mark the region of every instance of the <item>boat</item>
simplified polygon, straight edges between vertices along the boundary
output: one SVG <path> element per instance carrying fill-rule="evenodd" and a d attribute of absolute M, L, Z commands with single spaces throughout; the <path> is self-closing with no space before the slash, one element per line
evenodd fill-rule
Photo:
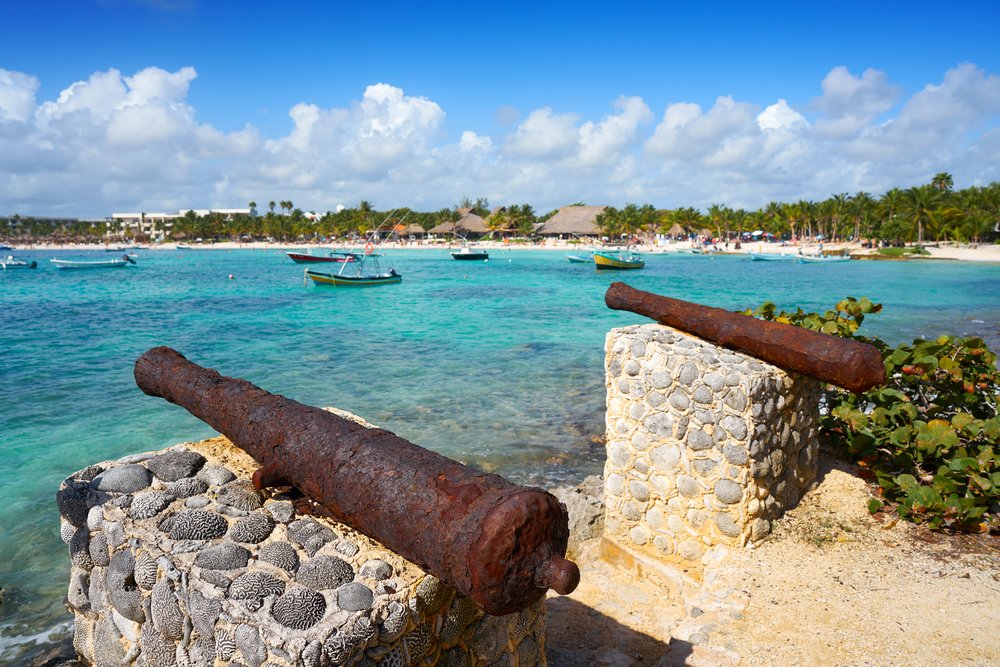
<path fill-rule="evenodd" d="M 362 287 L 396 283 L 401 283 L 402 276 L 390 266 L 387 271 L 383 271 L 380 266 L 379 259 L 382 255 L 372 251 L 370 242 L 364 252 L 352 252 L 348 253 L 353 259 L 349 262 L 342 262 L 340 270 L 336 273 L 323 272 L 312 269 L 305 269 L 305 277 L 312 280 L 315 285 L 349 286 Z"/>
<path fill-rule="evenodd" d="M 845 262 L 850 261 L 853 259 L 848 255 L 803 255 L 799 257 L 799 263 L 822 263 Z"/>
<path fill-rule="evenodd" d="M 177 245 L 176 243 L 176 249 L 179 250 L 188 250 L 192 249 L 192 246 L 185 244 L 178 243 Z"/>
<path fill-rule="evenodd" d="M 468 260 L 472 261 L 481 260 L 488 260 L 489 256 L 488 252 L 485 250 L 472 248 L 468 246 L 464 246 L 456 251 L 450 253 L 454 260 Z"/>
<path fill-rule="evenodd" d="M 4 270 L 24 268 L 28 268 L 32 269 L 37 268 L 37 261 L 30 261 L 12 256 L 7 256 L 5 257 L 0 257 L 0 269 Z"/>
<path fill-rule="evenodd" d="M 792 254 L 770 253 L 752 252 L 747 253 L 750 257 L 751 261 L 788 261 L 796 259 L 799 256 Z"/>
<path fill-rule="evenodd" d="M 593 261 L 593 251 L 591 253 L 585 256 L 580 255 L 568 254 L 565 255 L 566 259 L 572 263 L 589 263 Z"/>
<path fill-rule="evenodd" d="M 337 251 L 331 251 L 325 255 L 315 255 L 308 253 L 285 252 L 285 254 L 296 263 L 336 263 L 355 262 L 353 255 L 349 252 Z"/>
<path fill-rule="evenodd" d="M 105 260 L 75 260 L 51 259 L 50 262 L 56 265 L 60 269 L 88 269 L 111 268 L 123 268 L 127 266 L 136 264 L 136 260 L 127 255 L 122 256 L 124 257 Z"/>
<path fill-rule="evenodd" d="M 593 256 L 594 263 L 597 270 L 621 270 L 640 269 L 644 267 L 644 261 L 640 255 L 627 250 L 608 250 L 606 251 L 594 251 Z"/>

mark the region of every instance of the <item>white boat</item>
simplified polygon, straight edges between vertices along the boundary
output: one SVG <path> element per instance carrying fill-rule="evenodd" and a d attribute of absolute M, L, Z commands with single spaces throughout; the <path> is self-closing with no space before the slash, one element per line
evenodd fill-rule
<path fill-rule="evenodd" d="M 50 262 L 60 269 L 88 269 L 111 268 L 123 268 L 127 266 L 136 264 L 135 260 L 126 254 L 124 257 L 104 260 L 81 260 L 51 259 Z"/>
<path fill-rule="evenodd" d="M 0 270 L 4 270 L 24 268 L 37 268 L 37 262 L 33 260 L 29 262 L 30 261 L 10 256 L 5 257 L 0 257 Z"/>
<path fill-rule="evenodd" d="M 753 261 L 789 261 L 795 259 L 800 256 L 793 254 L 769 253 L 753 252 L 749 252 L 750 259 Z"/>
<path fill-rule="evenodd" d="M 803 255 L 799 257 L 799 263 L 822 263 L 845 262 L 853 260 L 850 256 L 846 255 L 841 256 L 837 255 Z"/>
<path fill-rule="evenodd" d="M 489 256 L 486 250 L 463 245 L 458 251 L 453 251 L 450 253 L 454 260 L 469 260 L 473 261 L 484 260 L 488 260 Z"/>

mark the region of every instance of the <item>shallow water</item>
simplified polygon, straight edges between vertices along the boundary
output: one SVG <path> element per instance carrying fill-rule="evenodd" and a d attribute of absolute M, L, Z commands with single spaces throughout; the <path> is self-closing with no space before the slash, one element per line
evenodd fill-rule
<path fill-rule="evenodd" d="M 643 272 L 597 273 L 591 266 L 567 263 L 562 252 L 492 250 L 489 262 L 456 262 L 443 250 L 391 251 L 389 260 L 404 277 L 402 284 L 363 289 L 303 286 L 303 269 L 275 250 L 194 251 L 139 251 L 138 266 L 102 271 L 58 271 L 47 264 L 48 257 L 105 257 L 105 252 L 18 253 L 43 265 L 39 270 L 0 272 L 0 528 L 0 583 L 7 595 L 0 609 L 0 664 L 68 633 L 63 605 L 69 561 L 60 537 L 54 495 L 62 478 L 91 463 L 213 435 L 212 430 L 180 408 L 141 393 L 131 375 L 135 358 L 153 345 L 170 345 L 194 361 L 307 404 L 345 408 L 414 442 L 523 483 L 548 485 L 576 480 L 603 468 L 603 448 L 590 440 L 603 432 L 605 335 L 610 328 L 645 321 L 637 315 L 611 311 L 602 304 L 605 288 L 615 280 L 667 295 L 731 309 L 754 307 L 768 299 L 783 307 L 825 311 L 844 296 L 867 296 L 885 305 L 884 312 L 868 318 L 860 332 L 896 343 L 947 333 L 981 336 L 1000 350 L 1000 264 L 945 262 L 857 262 L 823 265 L 748 261 L 745 257 L 649 256 Z"/>

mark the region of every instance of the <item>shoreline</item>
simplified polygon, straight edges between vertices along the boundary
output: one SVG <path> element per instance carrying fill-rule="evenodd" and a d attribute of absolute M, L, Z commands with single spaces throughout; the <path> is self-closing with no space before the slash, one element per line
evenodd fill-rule
<path fill-rule="evenodd" d="M 716 253 L 721 255 L 748 254 L 752 252 L 816 255 L 821 251 L 828 254 L 848 254 L 859 259 L 876 258 L 877 250 L 862 247 L 856 243 L 823 243 L 812 242 L 784 245 L 777 243 L 750 242 L 737 249 L 731 246 Z M 925 246 L 930 256 L 877 257 L 888 261 L 936 259 L 1000 263 L 1000 244 L 984 244 L 976 245 L 947 243 L 934 246 Z M 268 250 L 291 251 L 305 249 L 343 250 L 360 246 L 341 242 L 327 243 L 234 242 L 227 241 L 203 245 L 199 244 L 191 246 L 184 251 L 223 250 Z M 567 252 L 579 251 L 592 247 L 587 244 L 550 239 L 541 244 L 508 244 L 498 241 L 476 242 L 469 244 L 486 249 Z M 43 244 L 15 247 L 6 253 L 50 251 L 84 251 L 107 250 L 108 246 L 101 244 Z M 378 244 L 380 248 L 399 250 L 449 250 L 461 247 L 464 243 L 419 241 L 407 243 L 385 242 Z M 676 254 L 692 247 L 688 242 L 672 242 L 662 245 L 639 245 L 634 247 L 637 252 L 650 255 L 665 254 Z M 177 250 L 178 243 L 172 242 L 147 247 L 143 250 Z"/>

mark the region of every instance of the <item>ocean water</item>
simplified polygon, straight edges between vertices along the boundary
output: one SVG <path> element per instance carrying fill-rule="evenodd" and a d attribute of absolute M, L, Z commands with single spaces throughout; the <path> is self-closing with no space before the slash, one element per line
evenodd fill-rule
<path fill-rule="evenodd" d="M 638 288 L 729 309 L 754 307 L 769 299 L 782 307 L 824 311 L 845 296 L 867 296 L 885 305 L 883 313 L 868 318 L 861 331 L 896 343 L 948 333 L 981 336 L 1000 351 L 1000 264 L 945 262 L 858 262 L 824 265 L 748 261 L 746 257 L 649 256 L 643 272 L 597 273 L 590 265 L 570 264 L 562 252 L 493 250 L 488 262 L 456 262 L 443 250 L 392 250 L 386 260 L 404 276 L 402 284 L 363 289 L 304 286 L 303 269 L 274 250 L 139 251 L 138 266 L 103 271 L 59 271 L 47 264 L 48 257 L 107 257 L 103 252 L 19 253 L 40 260 L 40 270 L 0 272 L 0 585 L 6 593 L 0 608 L 0 664 L 17 664 L 25 655 L 72 632 L 63 605 L 69 565 L 53 497 L 62 479 L 88 464 L 213 435 L 213 430 L 180 408 L 141 393 L 131 376 L 134 360 L 151 346 L 170 345 L 194 361 L 307 404 L 345 408 L 418 444 L 522 483 L 545 485 L 573 482 L 602 469 L 604 451 L 592 438 L 603 433 L 605 335 L 610 328 L 646 321 L 637 315 L 607 310 L 602 297 L 610 282 L 621 279 Z"/>

